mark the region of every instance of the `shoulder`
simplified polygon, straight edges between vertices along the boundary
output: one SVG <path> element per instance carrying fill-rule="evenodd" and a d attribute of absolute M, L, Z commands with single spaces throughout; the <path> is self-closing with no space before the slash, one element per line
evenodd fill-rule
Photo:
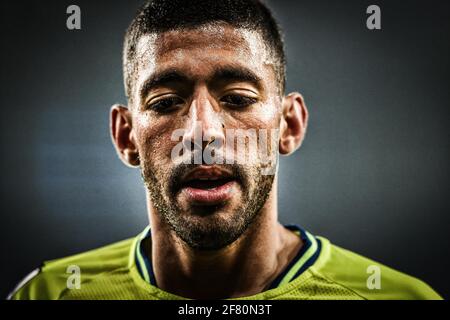
<path fill-rule="evenodd" d="M 373 260 L 369 259 L 351 251 L 342 248 L 330 243 L 326 238 L 319 237 L 322 244 L 322 251 L 318 260 L 311 268 L 311 272 L 324 279 L 351 292 L 362 299 L 372 300 L 376 299 L 389 300 L 394 299 L 398 300 L 409 299 L 417 300 L 422 299 L 443 299 L 432 288 L 422 281 L 416 278 L 393 269 Z"/>
<path fill-rule="evenodd" d="M 59 299 L 69 286 L 76 286 L 91 281 L 100 275 L 120 269 L 127 268 L 129 262 L 130 250 L 135 239 L 131 238 L 99 248 L 78 254 L 63 258 L 44 262 L 41 267 L 34 270 L 20 282 L 8 297 L 8 299 L 17 300 L 49 300 Z"/>

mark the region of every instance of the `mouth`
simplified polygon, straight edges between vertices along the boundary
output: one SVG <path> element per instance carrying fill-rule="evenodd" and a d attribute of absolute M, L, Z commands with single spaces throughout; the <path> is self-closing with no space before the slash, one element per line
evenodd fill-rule
<path fill-rule="evenodd" d="M 229 172 L 217 167 L 200 166 L 190 172 L 182 178 L 181 185 L 181 192 L 187 199 L 191 203 L 195 205 L 215 205 L 229 200 L 233 195 L 238 182 L 236 178 Z"/>

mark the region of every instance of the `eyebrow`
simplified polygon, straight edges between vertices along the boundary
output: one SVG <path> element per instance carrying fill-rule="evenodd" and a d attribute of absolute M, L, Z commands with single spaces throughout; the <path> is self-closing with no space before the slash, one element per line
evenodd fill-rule
<path fill-rule="evenodd" d="M 262 86 L 262 79 L 255 73 L 251 70 L 245 67 L 241 66 L 226 66 L 217 68 L 211 77 L 211 82 L 218 81 L 234 81 L 247 82 L 251 83 L 261 90 Z"/>
<path fill-rule="evenodd" d="M 152 89 L 156 87 L 160 87 L 169 84 L 167 83 L 181 82 L 185 82 L 189 81 L 188 77 L 184 74 L 174 69 L 170 69 L 155 73 L 145 80 L 140 89 L 139 94 L 142 100 L 148 92 Z"/>
<path fill-rule="evenodd" d="M 211 76 L 208 77 L 207 82 L 228 81 L 233 81 L 248 82 L 254 84 L 258 89 L 262 89 L 262 79 L 251 70 L 242 66 L 223 66 L 216 69 Z M 175 69 L 170 69 L 155 73 L 145 80 L 139 91 L 140 99 L 144 99 L 147 93 L 154 88 L 166 85 L 170 83 L 183 82 L 190 82 L 194 81 L 185 74 Z"/>

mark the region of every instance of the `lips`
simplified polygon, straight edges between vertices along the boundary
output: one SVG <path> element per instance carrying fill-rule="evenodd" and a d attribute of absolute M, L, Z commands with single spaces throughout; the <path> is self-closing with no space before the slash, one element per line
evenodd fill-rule
<path fill-rule="evenodd" d="M 213 189 L 219 187 L 232 180 L 231 178 L 220 178 L 217 177 L 213 178 L 204 178 L 194 179 L 185 183 L 186 184 L 183 185 L 188 186 L 193 188 L 206 190 Z"/>
<path fill-rule="evenodd" d="M 181 185 L 181 191 L 188 201 L 196 205 L 213 205 L 225 202 L 231 198 L 235 189 L 237 186 L 237 180 L 230 172 L 218 167 L 201 166 L 189 172 L 182 178 Z"/>

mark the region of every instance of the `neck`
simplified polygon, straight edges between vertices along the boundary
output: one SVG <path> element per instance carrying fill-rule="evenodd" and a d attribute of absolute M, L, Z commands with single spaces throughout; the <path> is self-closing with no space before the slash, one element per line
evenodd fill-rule
<path fill-rule="evenodd" d="M 181 296 L 193 299 L 215 299 L 232 298 L 252 295 L 264 291 L 297 253 L 302 244 L 300 238 L 286 229 L 277 221 L 276 190 L 272 190 L 271 194 L 255 220 L 239 239 L 228 246 L 219 250 L 207 251 L 193 249 L 177 237 L 176 235 L 154 210 L 150 210 L 150 218 L 152 229 L 152 250 L 151 254 L 154 273 L 159 288 L 168 292 Z"/>

